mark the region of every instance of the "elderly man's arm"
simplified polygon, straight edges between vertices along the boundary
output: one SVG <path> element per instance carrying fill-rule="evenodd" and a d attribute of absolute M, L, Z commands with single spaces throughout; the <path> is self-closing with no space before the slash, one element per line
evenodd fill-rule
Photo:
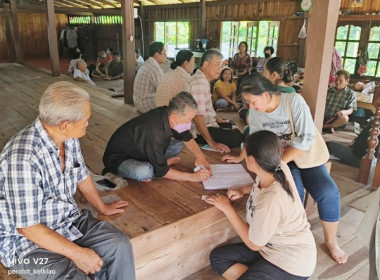
<path fill-rule="evenodd" d="M 194 140 L 195 139 L 191 139 L 191 140 L 183 142 L 188 149 L 193 153 L 196 158 L 195 162 L 195 166 L 198 166 L 202 165 L 206 168 L 211 171 L 211 168 L 208 161 L 206 159 L 204 155 L 197 144 Z"/>
<path fill-rule="evenodd" d="M 38 224 L 30 226 L 23 228 L 17 228 L 18 232 L 24 236 L 29 240 L 33 242 L 39 246 L 47 250 L 52 252 L 57 253 L 73 261 L 77 267 L 87 274 L 90 273 L 92 274 L 100 270 L 103 264 L 103 260 L 100 257 L 94 250 L 87 248 L 81 247 L 69 240 L 64 237 L 43 224 Z"/>
<path fill-rule="evenodd" d="M 212 149 L 217 150 L 221 152 L 228 152 L 230 151 L 229 147 L 221 143 L 218 143 L 214 141 L 209 132 L 207 128 L 204 120 L 202 115 L 196 115 L 193 120 L 194 121 L 199 132 L 203 137 Z"/>
<path fill-rule="evenodd" d="M 128 202 L 124 201 L 115 201 L 111 203 L 107 204 L 104 203 L 96 189 L 92 176 L 88 176 L 86 179 L 79 183 L 78 184 L 78 189 L 87 200 L 101 213 L 105 215 L 111 215 L 121 213 L 125 212 L 124 211 L 124 207 L 128 206 Z"/>

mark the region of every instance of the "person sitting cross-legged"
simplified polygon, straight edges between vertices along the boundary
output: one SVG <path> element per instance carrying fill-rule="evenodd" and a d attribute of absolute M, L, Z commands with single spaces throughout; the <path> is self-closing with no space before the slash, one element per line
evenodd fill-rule
<path fill-rule="evenodd" d="M 168 106 L 158 107 L 127 122 L 117 129 L 111 137 L 104 153 L 103 160 L 105 167 L 104 173 L 109 171 L 115 174 L 140 181 L 148 182 L 157 177 L 162 177 L 173 180 L 199 182 L 207 180 L 211 176 L 210 166 L 189 131 L 191 125 L 191 121 L 194 117 L 197 109 L 197 104 L 191 95 L 186 92 L 180 92 L 170 101 Z M 199 171 L 192 173 L 185 172 L 174 169 L 171 166 L 179 162 L 180 158 L 176 157 L 182 150 L 182 140 L 186 146 L 196 156 L 195 166 L 199 166 Z"/>
<path fill-rule="evenodd" d="M 107 204 L 103 202 L 96 189 L 91 175 L 84 162 L 78 138 L 85 135 L 91 112 L 88 92 L 68 82 L 56 82 L 48 87 L 42 96 L 39 105 L 39 117 L 31 124 L 15 135 L 7 144 L 0 155 L 0 260 L 3 265 L 26 279 L 100 279 L 131 280 L 135 279 L 135 273 L 133 252 L 128 236 L 108 223 L 94 218 L 89 210 L 80 210 L 75 202 L 74 195 L 78 190 L 84 197 L 99 213 L 107 216 L 122 213 L 128 204 L 126 201 L 117 201 Z"/>
<path fill-rule="evenodd" d="M 326 99 L 326 104 L 324 116 L 324 122 L 323 127 L 324 131 L 330 132 L 334 133 L 334 128 L 341 127 L 346 125 L 349 119 L 349 115 L 353 113 L 357 108 L 356 93 L 348 87 L 349 80 L 350 76 L 349 72 L 345 70 L 341 70 L 336 73 L 335 87 L 329 88 Z"/>
<path fill-rule="evenodd" d="M 112 55 L 113 59 L 112 60 L 105 69 L 105 74 L 106 76 L 102 79 L 107 80 L 115 80 L 123 78 L 123 63 L 121 60 L 120 53 L 118 52 L 113 52 Z"/>

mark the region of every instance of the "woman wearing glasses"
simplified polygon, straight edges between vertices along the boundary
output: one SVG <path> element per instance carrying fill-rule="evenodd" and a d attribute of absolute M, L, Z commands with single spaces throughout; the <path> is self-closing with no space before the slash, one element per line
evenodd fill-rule
<path fill-rule="evenodd" d="M 274 85 L 266 78 L 258 74 L 253 74 L 243 81 L 241 88 L 242 95 L 245 101 L 250 106 L 248 119 L 250 134 L 262 130 L 268 130 L 273 132 L 280 138 L 284 152 L 282 160 L 288 164 L 295 182 L 302 202 L 304 197 L 304 188 L 308 191 L 317 203 L 319 215 L 324 230 L 325 242 L 330 252 L 332 257 L 338 264 L 344 264 L 347 260 L 347 256 L 337 243 L 336 237 L 340 216 L 340 193 L 335 183 L 329 174 L 324 164 L 310 168 L 304 169 L 297 167 L 294 160 L 305 151 L 309 150 L 314 140 L 315 134 L 315 130 L 313 120 L 308 106 L 303 98 L 298 94 L 280 93 Z M 222 158 L 228 162 L 240 162 L 245 158 L 242 153 L 239 157 L 235 157 L 228 155 Z M 295 137 L 292 139 L 293 130 L 290 122 L 289 114 L 293 119 Z M 290 106 L 288 107 L 287 102 L 288 97 Z"/>

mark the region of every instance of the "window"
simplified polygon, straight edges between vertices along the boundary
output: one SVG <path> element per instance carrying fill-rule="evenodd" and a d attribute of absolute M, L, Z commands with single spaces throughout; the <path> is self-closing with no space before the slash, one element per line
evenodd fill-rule
<path fill-rule="evenodd" d="M 105 25 L 118 24 L 122 24 L 122 16 L 120 15 L 96 15 L 95 18 L 94 23 L 100 25 Z"/>
<path fill-rule="evenodd" d="M 91 16 L 68 16 L 68 20 L 70 25 L 77 24 L 91 24 Z"/>
<path fill-rule="evenodd" d="M 263 56 L 263 51 L 266 46 L 272 46 L 275 50 L 276 54 L 279 32 L 279 21 L 248 21 L 232 22 L 226 21 L 222 23 L 221 50 L 224 57 L 233 57 L 234 54 L 238 52 L 238 44 L 242 41 L 246 41 L 248 45 L 248 49 L 247 52 L 252 56 Z"/>
<path fill-rule="evenodd" d="M 367 67 L 367 71 L 366 75 L 371 76 L 380 77 L 380 26 L 376 26 L 378 27 L 372 27 L 370 30 L 370 34 L 368 44 L 368 51 L 369 61 Z"/>
<path fill-rule="evenodd" d="M 352 74 L 356 73 L 355 72 L 355 66 L 357 54 L 359 49 L 359 45 L 361 34 L 361 27 L 352 25 L 344 25 L 346 26 L 341 26 L 337 29 L 335 45 L 336 49 L 338 50 L 342 57 L 343 63 L 343 68 Z"/>
<path fill-rule="evenodd" d="M 167 50 L 168 57 L 175 57 L 177 50 L 175 49 L 180 49 L 189 48 L 189 32 L 190 34 L 189 22 L 155 22 L 155 36 L 154 40 L 164 43 Z"/>

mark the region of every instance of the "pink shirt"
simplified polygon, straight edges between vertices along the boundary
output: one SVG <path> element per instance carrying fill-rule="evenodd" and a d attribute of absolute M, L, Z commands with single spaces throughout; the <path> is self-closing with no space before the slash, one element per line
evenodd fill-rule
<path fill-rule="evenodd" d="M 168 105 L 170 100 L 178 93 L 185 90 L 185 87 L 191 77 L 190 74 L 185 71 L 182 67 L 179 66 L 175 69 L 165 73 L 158 86 L 156 96 L 156 107 Z"/>
<path fill-rule="evenodd" d="M 152 109 L 156 108 L 156 92 L 158 84 L 162 77 L 163 73 L 158 63 L 154 58 L 151 57 L 143 63 L 136 75 L 134 83 L 134 87 L 133 100 L 136 108 L 142 113 L 148 112 Z"/>
<path fill-rule="evenodd" d="M 197 70 L 197 71 L 191 78 L 188 83 L 185 90 L 192 94 L 193 98 L 197 101 L 198 109 L 196 115 L 202 115 L 204 119 L 205 123 L 207 127 L 218 127 L 216 120 L 216 113 L 213 107 L 211 97 L 210 84 L 208 80 L 204 74 L 201 70 Z M 195 139 L 199 133 L 193 121 L 191 129 L 191 133 Z"/>

